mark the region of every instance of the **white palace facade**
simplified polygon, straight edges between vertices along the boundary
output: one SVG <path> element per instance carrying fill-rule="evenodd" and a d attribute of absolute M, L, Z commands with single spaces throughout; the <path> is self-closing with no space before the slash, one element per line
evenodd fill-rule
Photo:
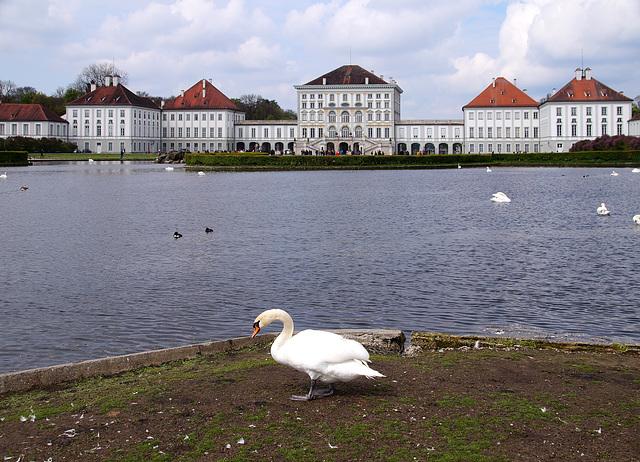
<path fill-rule="evenodd" d="M 446 154 L 467 153 L 568 151 L 575 142 L 604 135 L 637 134 L 638 121 L 632 120 L 632 100 L 592 78 L 590 69 L 577 69 L 574 79 L 540 104 L 513 83 L 501 77 L 494 79 L 488 87 L 462 109 L 463 118 L 459 120 L 402 120 L 401 115 L 401 88 L 393 78 L 385 79 L 354 64 L 340 67 L 305 84 L 293 86 L 297 93 L 297 120 L 245 120 L 245 113 L 208 80 L 201 80 L 175 98 L 163 102 L 161 106 L 126 89 L 115 77 L 67 105 L 66 120 L 69 124 L 68 140 L 80 148 L 98 152 L 149 152 L 183 150 L 192 152 L 247 151 L 305 154 L 347 153 L 362 154 L 404 154 L 427 153 Z"/>

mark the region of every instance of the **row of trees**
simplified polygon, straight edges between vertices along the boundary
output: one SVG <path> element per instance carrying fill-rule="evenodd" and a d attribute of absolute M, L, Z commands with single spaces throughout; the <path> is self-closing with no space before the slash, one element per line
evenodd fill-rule
<path fill-rule="evenodd" d="M 128 85 L 128 74 L 111 63 L 105 62 L 85 66 L 74 82 L 64 87 L 60 87 L 51 95 L 47 95 L 30 86 L 20 87 L 8 80 L 0 80 L 0 103 L 39 104 L 58 115 L 63 115 L 66 111 L 66 104 L 89 92 L 92 82 L 101 87 L 104 83 L 107 76 L 119 75 L 121 84 Z M 258 95 L 251 94 L 231 99 L 246 112 L 246 120 L 266 120 L 297 119 L 296 113 L 291 110 L 283 110 L 276 101 L 265 99 Z M 163 99 L 172 99 L 174 95 L 167 98 L 152 96 L 145 92 L 141 92 L 140 95 L 150 98 L 159 106 Z"/>

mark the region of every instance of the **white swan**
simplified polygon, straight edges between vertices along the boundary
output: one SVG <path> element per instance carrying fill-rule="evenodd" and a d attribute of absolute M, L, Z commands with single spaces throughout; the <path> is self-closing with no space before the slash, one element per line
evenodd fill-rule
<path fill-rule="evenodd" d="M 498 193 L 494 193 L 492 198 L 490 199 L 492 202 L 505 203 L 511 202 L 511 200 L 505 193 L 501 192 L 496 192 Z"/>
<path fill-rule="evenodd" d="M 205 176 L 205 173 L 203 171 L 199 171 L 198 174 L 200 176 Z"/>
<path fill-rule="evenodd" d="M 601 203 L 601 207 L 600 205 L 597 209 L 597 214 L 602 216 L 606 216 L 610 215 L 611 211 L 608 210 L 605 204 L 606 203 Z"/>
<path fill-rule="evenodd" d="M 618 176 L 618 173 L 614 172 L 616 171 L 611 171 L 613 172 L 609 175 L 612 176 Z"/>
<path fill-rule="evenodd" d="M 640 225 L 640 215 L 635 215 L 633 218 L 633 220 L 636 225 Z"/>
<path fill-rule="evenodd" d="M 271 354 L 274 360 L 295 369 L 308 374 L 311 380 L 311 387 L 306 396 L 291 396 L 291 400 L 300 400 L 307 401 L 317 398 L 329 396 L 334 392 L 334 383 L 339 381 L 346 382 L 362 376 L 367 378 L 384 377 L 382 374 L 370 368 L 367 363 L 370 362 L 369 354 L 363 346 L 358 342 L 327 331 L 311 330 L 305 330 L 293 336 L 294 325 L 291 317 L 286 311 L 279 309 L 273 309 L 262 312 L 255 320 L 253 338 L 262 329 L 274 321 L 281 321 L 284 326 L 282 331 L 271 346 Z M 330 385 L 330 389 L 315 390 L 317 379 Z"/>
<path fill-rule="evenodd" d="M 166 168 L 165 166 L 165 170 L 168 171 L 174 171 L 174 167 L 167 166 Z"/>
<path fill-rule="evenodd" d="M 486 172 L 489 173 L 492 171 L 488 165 L 486 168 Z"/>
<path fill-rule="evenodd" d="M 640 168 L 634 168 L 632 171 L 632 173 L 640 173 Z"/>
<path fill-rule="evenodd" d="M 5 179 L 7 178 L 7 173 L 5 170 L 4 174 L 2 174 L 1 173 L 0 178 Z"/>

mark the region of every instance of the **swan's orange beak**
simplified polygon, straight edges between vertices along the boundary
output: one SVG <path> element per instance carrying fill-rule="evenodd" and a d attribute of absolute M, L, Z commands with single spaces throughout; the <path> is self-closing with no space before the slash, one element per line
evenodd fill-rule
<path fill-rule="evenodd" d="M 252 338 L 253 338 L 257 335 L 260 330 L 259 322 L 255 322 L 254 325 L 254 331 L 251 337 Z"/>

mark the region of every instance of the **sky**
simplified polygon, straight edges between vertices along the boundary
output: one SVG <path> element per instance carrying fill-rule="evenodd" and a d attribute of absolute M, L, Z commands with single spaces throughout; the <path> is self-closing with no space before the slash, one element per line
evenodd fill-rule
<path fill-rule="evenodd" d="M 230 99 L 253 93 L 278 102 L 283 109 L 296 109 L 296 85 L 302 85 L 345 64 L 359 65 L 386 80 L 393 78 L 402 89 L 402 119 L 441 120 L 462 119 L 462 108 L 490 85 L 493 77 L 507 77 L 537 101 L 572 81 L 576 68 L 591 67 L 593 78 L 633 99 L 640 94 L 640 0 L 322 0 L 0 0 L 0 80 L 10 80 L 19 87 L 30 86 L 49 96 L 73 83 L 85 66 L 107 61 L 128 74 L 128 89 L 166 98 L 174 96 L 206 77 Z"/>

